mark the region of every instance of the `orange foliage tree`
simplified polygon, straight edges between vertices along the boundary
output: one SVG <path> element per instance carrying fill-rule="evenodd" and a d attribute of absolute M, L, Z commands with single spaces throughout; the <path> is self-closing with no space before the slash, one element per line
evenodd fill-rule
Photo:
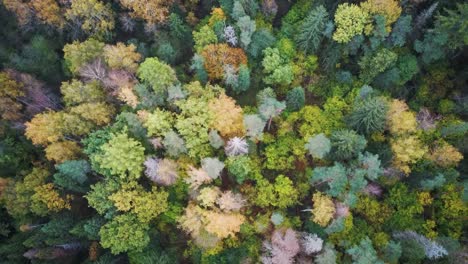
<path fill-rule="evenodd" d="M 247 58 L 244 52 L 241 48 L 234 48 L 225 43 L 223 44 L 211 44 L 206 46 L 203 50 L 201 54 L 204 59 L 204 66 L 207 72 L 210 79 L 222 79 L 224 74 L 224 65 L 232 65 L 237 72 L 241 64 L 247 65 Z"/>
<path fill-rule="evenodd" d="M 31 7 L 36 11 L 36 16 L 42 21 L 47 24 L 61 28 L 63 28 L 65 21 L 62 15 L 62 11 L 59 6 L 55 0 L 32 0 L 30 3 Z"/>

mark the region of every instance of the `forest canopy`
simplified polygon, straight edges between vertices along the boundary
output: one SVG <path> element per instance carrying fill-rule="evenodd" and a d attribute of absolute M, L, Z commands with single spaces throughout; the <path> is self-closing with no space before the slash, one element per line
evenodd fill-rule
<path fill-rule="evenodd" d="M 467 1 L 403 0 L 0 0 L 0 245 L 0 263 L 146 263 L 252 263 L 275 264 L 311 263 L 326 264 L 467 263 L 468 218 L 468 67 L 468 5 Z"/>

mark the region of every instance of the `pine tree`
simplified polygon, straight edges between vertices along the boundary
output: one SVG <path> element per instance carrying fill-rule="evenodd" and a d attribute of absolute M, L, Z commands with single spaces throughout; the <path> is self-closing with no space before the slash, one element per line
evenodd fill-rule
<path fill-rule="evenodd" d="M 248 16 L 242 16 L 244 17 L 240 17 L 237 23 L 237 25 L 239 28 L 241 32 L 240 37 L 240 44 L 241 42 L 243 48 L 247 48 L 251 42 L 251 38 L 256 29 L 256 25 L 254 20 L 253 20 Z"/>
<path fill-rule="evenodd" d="M 349 122 L 351 126 L 355 129 L 360 132 L 368 135 L 377 132 L 383 132 L 386 122 L 386 117 L 388 109 L 388 102 L 384 98 L 380 97 L 376 97 L 367 99 L 359 103 L 355 106 L 353 111 L 349 117 Z"/>
<path fill-rule="evenodd" d="M 299 110 L 304 106 L 305 102 L 305 93 L 303 88 L 301 87 L 296 87 L 289 91 L 288 92 L 286 98 L 286 104 L 288 109 L 293 111 L 297 111 Z"/>
<path fill-rule="evenodd" d="M 326 193 L 334 197 L 339 196 L 345 189 L 348 182 L 346 169 L 343 165 L 339 163 L 335 163 L 333 167 L 318 167 L 314 169 L 311 175 L 311 183 L 316 185 L 323 184 L 327 184 L 329 188 Z"/>
<path fill-rule="evenodd" d="M 366 139 L 362 136 L 351 130 L 338 130 L 333 132 L 330 138 L 332 148 L 331 152 L 333 156 L 337 159 L 341 160 L 345 160 L 357 157 L 360 152 L 366 147 L 367 143 Z"/>
<path fill-rule="evenodd" d="M 383 262 L 377 258 L 377 253 L 373 247 L 372 244 L 371 240 L 367 237 L 361 241 L 360 244 L 353 247 L 347 250 L 346 252 L 352 256 L 354 263 L 371 264 L 383 264 Z"/>
<path fill-rule="evenodd" d="M 311 10 L 300 26 L 298 34 L 296 36 L 296 43 L 298 48 L 309 54 L 315 54 L 319 47 L 324 36 L 323 33 L 325 29 L 326 24 L 328 21 L 328 13 L 324 7 L 321 5 Z"/>

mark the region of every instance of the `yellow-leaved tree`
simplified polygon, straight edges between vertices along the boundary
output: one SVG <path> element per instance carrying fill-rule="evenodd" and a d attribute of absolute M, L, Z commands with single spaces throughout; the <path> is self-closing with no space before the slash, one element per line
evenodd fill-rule
<path fill-rule="evenodd" d="M 18 101 L 18 97 L 24 96 L 23 85 L 15 81 L 8 73 L 4 72 L 0 72 L 0 117 L 5 120 L 19 120 L 22 116 L 21 111 L 23 107 L 21 103 Z"/>
<path fill-rule="evenodd" d="M 167 210 L 167 203 L 168 193 L 159 189 L 155 186 L 152 187 L 151 191 L 147 191 L 140 185 L 136 182 L 133 181 L 123 184 L 122 188 L 115 193 L 109 196 L 109 199 L 114 202 L 114 205 L 118 211 L 125 212 L 133 212 L 142 223 L 147 223 L 156 218 L 160 214 Z"/>
<path fill-rule="evenodd" d="M 364 33 L 365 30 L 367 32 L 371 30 L 365 28 L 369 23 L 370 13 L 357 5 L 353 4 L 344 3 L 339 5 L 336 11 L 334 21 L 335 21 L 336 29 L 333 35 L 334 40 L 340 43 L 348 43 L 355 36 L 360 35 Z"/>
<path fill-rule="evenodd" d="M 73 23 L 80 27 L 83 32 L 90 36 L 95 37 L 99 39 L 103 39 L 111 33 L 115 26 L 114 15 L 115 15 L 109 3 L 104 3 L 103 1 L 95 0 L 73 0 L 70 8 L 65 11 L 65 18 L 72 23 Z"/>
<path fill-rule="evenodd" d="M 361 3 L 361 8 L 367 12 L 372 15 L 381 15 L 385 18 L 386 24 L 386 28 L 387 32 L 391 32 L 391 26 L 399 17 L 402 11 L 402 9 L 399 4 L 399 1 L 395 0 L 368 0 Z"/>
<path fill-rule="evenodd" d="M 428 159 L 429 159 L 438 165 L 445 168 L 448 167 L 456 166 L 463 158 L 463 156 L 456 148 L 444 141 L 440 141 L 442 142 L 437 142 L 428 155 Z"/>
<path fill-rule="evenodd" d="M 63 16 L 63 12 L 60 7 L 55 0 L 32 0 L 29 5 L 36 11 L 36 15 L 39 19 L 45 23 L 59 28 L 63 28 L 65 24 L 65 20 Z"/>
<path fill-rule="evenodd" d="M 392 136 L 390 143 L 393 154 L 393 166 L 406 174 L 408 174 L 412 171 L 410 166 L 416 163 L 424 157 L 428 150 L 428 149 L 418 137 L 417 134 L 417 126 L 418 126 L 415 113 L 409 110 L 407 104 L 403 101 L 395 99 L 390 104 L 389 110 L 387 113 L 387 128 L 390 132 Z"/>
<path fill-rule="evenodd" d="M 136 18 L 144 20 L 148 23 L 152 24 L 164 22 L 167 18 L 169 14 L 169 7 L 173 5 L 174 0 L 150 0 L 152 1 L 144 0 L 119 0 L 120 4 L 124 7 L 128 9 L 132 10 L 131 15 Z"/>
<path fill-rule="evenodd" d="M 419 160 L 423 158 L 427 151 L 427 147 L 423 145 L 423 144 L 417 137 L 413 135 L 408 136 L 395 138 L 391 140 L 391 147 L 393 154 L 393 165 L 404 173 L 409 174 L 411 171 L 410 165 L 415 163 Z"/>
<path fill-rule="evenodd" d="M 47 159 L 59 163 L 61 163 L 67 160 L 70 160 L 77 159 L 81 153 L 81 149 L 79 145 L 75 142 L 74 141 L 64 140 L 66 141 L 61 141 L 55 142 L 49 145 L 45 148 L 46 156 Z"/>
<path fill-rule="evenodd" d="M 333 217 L 335 212 L 335 207 L 333 202 L 331 198 L 326 195 L 325 195 L 320 192 L 315 192 L 312 199 L 314 205 L 312 211 L 313 217 L 312 215 L 312 220 L 316 223 L 324 227 L 327 226 L 330 221 Z"/>
<path fill-rule="evenodd" d="M 206 248 L 208 248 L 216 246 L 217 242 L 230 236 L 235 236 L 240 230 L 240 226 L 244 223 L 246 219 L 242 214 L 235 212 L 222 212 L 217 209 L 209 210 L 204 209 L 194 203 L 190 203 L 185 210 L 185 214 L 180 217 L 178 221 L 181 228 L 186 232 L 191 235 L 197 245 Z"/>
<path fill-rule="evenodd" d="M 416 115 L 414 112 L 410 111 L 406 103 L 403 101 L 395 99 L 391 102 L 389 110 L 387 113 L 387 126 L 390 132 L 394 135 L 402 135 L 416 132 L 417 128 L 417 124 Z"/>
<path fill-rule="evenodd" d="M 50 212 L 58 212 L 62 210 L 71 208 L 70 202 L 72 198 L 71 194 L 62 197 L 54 187 L 54 183 L 48 183 L 34 188 L 35 193 L 31 198 L 31 211 L 37 215 L 44 216 Z"/>
<path fill-rule="evenodd" d="M 245 133 L 243 118 L 243 113 L 242 108 L 235 104 L 235 100 L 225 94 L 221 94 L 218 98 L 215 98 L 210 101 L 208 106 L 210 111 L 213 113 L 214 118 L 211 126 L 218 131 L 223 137 L 230 138 L 236 136 L 243 136 Z"/>
<path fill-rule="evenodd" d="M 141 55 L 136 51 L 136 46 L 132 44 L 128 45 L 128 46 L 120 42 L 115 45 L 105 45 L 103 55 L 108 66 L 113 69 L 123 69 L 133 73 L 135 73 L 138 68 L 138 63 L 141 59 Z"/>

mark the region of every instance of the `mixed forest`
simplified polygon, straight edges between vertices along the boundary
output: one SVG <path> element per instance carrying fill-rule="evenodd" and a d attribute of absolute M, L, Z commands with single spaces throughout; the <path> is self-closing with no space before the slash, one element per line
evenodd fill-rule
<path fill-rule="evenodd" d="M 312 264 L 468 263 L 468 164 L 464 158 L 468 152 L 468 2 L 459 0 L 23 0 L 0 0 L 0 263 L 167 264 L 181 263 L 220 264 Z"/>

